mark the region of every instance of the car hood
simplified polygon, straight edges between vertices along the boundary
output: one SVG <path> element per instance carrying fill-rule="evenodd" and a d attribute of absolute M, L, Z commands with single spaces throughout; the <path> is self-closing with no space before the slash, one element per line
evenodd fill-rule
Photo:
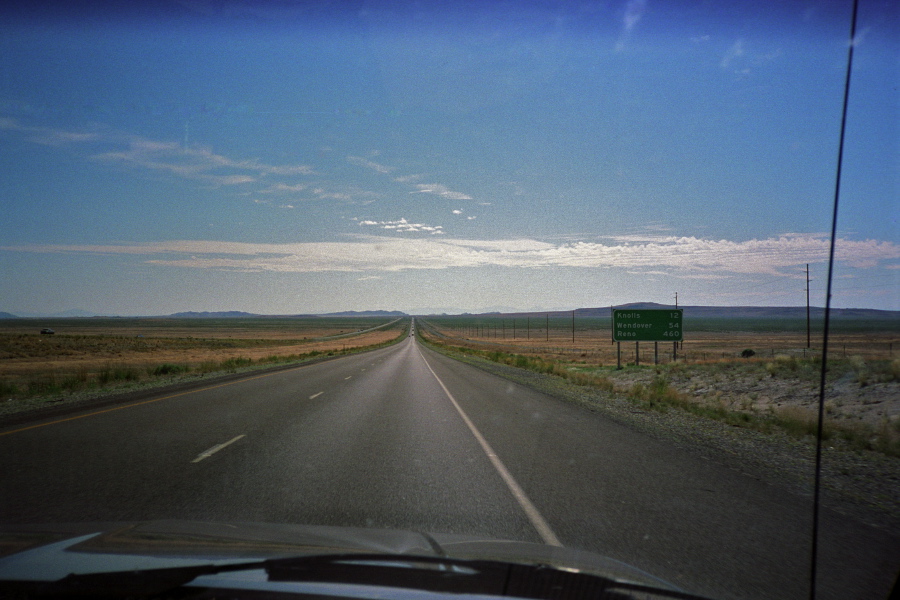
<path fill-rule="evenodd" d="M 672 590 L 677 588 L 639 569 L 602 555 L 566 548 L 526 542 L 489 539 L 481 537 L 406 531 L 289 524 L 204 522 L 160 520 L 146 522 L 27 525 L 0 525 L 0 581 L 56 581 L 68 575 L 147 570 L 210 564 L 227 564 L 259 559 L 355 553 L 440 557 L 468 560 L 489 560 L 520 564 L 543 565 Z"/>

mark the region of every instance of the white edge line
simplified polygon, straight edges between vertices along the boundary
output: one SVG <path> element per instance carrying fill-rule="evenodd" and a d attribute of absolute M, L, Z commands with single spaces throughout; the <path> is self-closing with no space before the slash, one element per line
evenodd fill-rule
<path fill-rule="evenodd" d="M 203 452 L 196 457 L 191 463 L 196 463 L 207 458 L 211 456 L 215 453 L 234 443 L 247 435 L 245 434 L 241 434 L 232 439 L 228 441 L 213 447 Z"/>
<path fill-rule="evenodd" d="M 419 349 L 420 355 L 428 368 L 456 409 L 510 490 L 545 543 L 552 546 L 562 547 L 562 544 L 535 506 L 530 500 L 486 440 L 468 417 L 445 385 L 433 370 Z"/>
<path fill-rule="evenodd" d="M 323 394 L 325 392 L 321 391 L 319 392 L 314 394 L 310 396 L 309 397 L 310 400 L 314 399 Z"/>

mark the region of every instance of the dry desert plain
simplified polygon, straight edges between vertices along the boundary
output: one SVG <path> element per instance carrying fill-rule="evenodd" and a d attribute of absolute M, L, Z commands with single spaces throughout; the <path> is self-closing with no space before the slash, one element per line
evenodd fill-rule
<path fill-rule="evenodd" d="M 174 377 L 193 377 L 262 365 L 272 365 L 381 345 L 396 339 L 405 332 L 409 322 L 392 318 L 340 317 L 334 318 L 206 318 L 186 319 L 164 318 L 77 318 L 52 320 L 12 319 L 0 321 L 0 414 L 35 408 L 41 402 L 55 404 L 75 396 L 169 381 Z M 53 328 L 53 335 L 40 334 L 42 328 Z"/>

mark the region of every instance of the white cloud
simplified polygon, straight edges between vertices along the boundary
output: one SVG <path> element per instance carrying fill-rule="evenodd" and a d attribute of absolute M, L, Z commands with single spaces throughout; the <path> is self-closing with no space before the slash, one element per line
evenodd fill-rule
<path fill-rule="evenodd" d="M 265 176 L 304 175 L 314 174 L 314 170 L 309 165 L 271 165 L 254 160 L 238 160 L 213 152 L 210 148 L 197 145 L 184 145 L 178 142 L 154 140 L 101 127 L 88 131 L 74 131 L 45 127 L 23 125 L 15 119 L 3 118 L 0 122 L 0 129 L 25 134 L 35 143 L 56 146 L 86 146 L 90 148 L 92 159 L 124 164 L 147 169 L 164 171 L 182 178 L 220 185 L 237 185 L 251 183 Z"/>
<path fill-rule="evenodd" d="M 420 232 L 434 234 L 444 234 L 443 226 L 431 226 L 419 223 L 410 223 L 406 218 L 402 218 L 394 221 L 379 221 L 365 220 L 359 221 L 359 226 L 375 226 L 383 229 L 401 232 Z"/>
<path fill-rule="evenodd" d="M 732 62 L 737 58 L 743 56 L 745 52 L 744 47 L 744 43 L 742 39 L 738 39 L 728 48 L 719 65 L 724 69 L 730 68 Z"/>
<path fill-rule="evenodd" d="M 383 165 L 369 160 L 362 157 L 348 156 L 347 161 L 353 164 L 367 168 L 383 174 L 388 174 L 395 170 L 395 168 Z"/>
<path fill-rule="evenodd" d="M 312 167 L 308 165 L 257 165 L 263 168 L 263 174 L 268 175 L 310 175 L 316 173 Z"/>
<path fill-rule="evenodd" d="M 437 195 L 446 198 L 456 200 L 471 200 L 472 197 L 463 193 L 450 190 L 444 185 L 434 183 L 432 184 L 416 184 L 419 193 L 427 193 Z"/>
<path fill-rule="evenodd" d="M 456 215 L 460 215 L 464 212 L 463 211 L 458 209 L 454 209 L 452 212 L 452 214 Z"/>
<path fill-rule="evenodd" d="M 330 271 L 399 271 L 411 269 L 435 269 L 495 266 L 529 268 L 567 267 L 590 268 L 622 268 L 695 278 L 733 274 L 756 274 L 797 277 L 796 267 L 808 263 L 821 263 L 827 260 L 829 241 L 827 236 L 791 234 L 760 240 L 735 241 L 702 239 L 694 237 L 667 237 L 638 243 L 624 242 L 609 244 L 578 242 L 556 244 L 530 239 L 498 240 L 468 240 L 438 237 L 413 238 L 364 236 L 352 241 L 321 243 L 270 244 L 206 241 L 178 241 L 131 245 L 41 245 L 0 247 L 4 251 L 79 253 L 86 254 L 124 254 L 145 256 L 148 263 L 189 268 L 235 269 L 247 271 L 315 272 Z M 840 239 L 836 247 L 836 260 L 860 268 L 872 267 L 883 261 L 900 261 L 900 246 L 885 241 Z M 360 226 L 370 226 L 398 232 L 444 233 L 440 227 L 400 221 L 359 221 Z"/>
<path fill-rule="evenodd" d="M 623 19 L 624 28 L 626 32 L 631 32 L 635 26 L 641 19 L 646 8 L 646 0 L 629 0 L 626 2 L 625 13 Z"/>
<path fill-rule="evenodd" d="M 408 183 L 422 178 L 424 176 L 421 174 L 411 174 L 413 175 L 402 176 L 394 178 L 394 182 L 404 183 Z"/>
<path fill-rule="evenodd" d="M 296 175 L 313 173 L 311 167 L 304 165 L 268 165 L 255 160 L 235 160 L 213 152 L 210 148 L 195 146 L 187 147 L 175 142 L 163 142 L 130 136 L 125 149 L 95 154 L 92 158 L 104 161 L 118 162 L 149 169 L 162 170 L 184 178 L 207 181 L 220 185 L 230 185 L 255 182 L 259 177 L 274 175 Z"/>
<path fill-rule="evenodd" d="M 0 117 L 0 129 L 7 130 L 20 131 L 26 128 L 20 124 L 18 120 L 12 118 L 6 117 Z"/>
<path fill-rule="evenodd" d="M 350 194 L 339 192 L 326 192 L 320 189 L 317 193 L 318 197 L 324 199 L 349 200 L 353 199 Z"/>
<path fill-rule="evenodd" d="M 858 31 L 857 31 L 851 43 L 855 47 L 859 46 L 863 42 L 866 37 L 871 31 L 871 27 L 866 27 Z"/>
<path fill-rule="evenodd" d="M 308 187 L 303 184 L 290 185 L 282 183 L 280 183 L 268 187 L 259 191 L 259 193 L 276 194 L 289 193 L 297 193 L 304 190 Z"/>
<path fill-rule="evenodd" d="M 623 19 L 623 28 L 619 38 L 614 49 L 618 52 L 623 50 L 633 30 L 642 17 L 646 9 L 647 0 L 627 0 L 624 10 Z"/>
<path fill-rule="evenodd" d="M 47 127 L 40 127 L 23 125 L 15 118 L 0 118 L 0 130 L 14 131 L 27 134 L 32 142 L 54 146 L 76 143 L 93 142 L 104 138 L 98 131 L 83 132 L 71 131 Z"/>
<path fill-rule="evenodd" d="M 743 39 L 739 38 L 726 49 L 725 53 L 720 61 L 721 68 L 742 76 L 750 74 L 754 70 L 762 67 L 780 58 L 784 53 L 782 49 L 777 47 L 770 48 L 766 51 L 759 50 L 755 52 L 749 51 Z"/>
<path fill-rule="evenodd" d="M 216 184 L 221 185 L 235 185 L 254 182 L 256 178 L 246 175 L 235 175 L 219 176 L 209 175 L 205 178 Z"/>

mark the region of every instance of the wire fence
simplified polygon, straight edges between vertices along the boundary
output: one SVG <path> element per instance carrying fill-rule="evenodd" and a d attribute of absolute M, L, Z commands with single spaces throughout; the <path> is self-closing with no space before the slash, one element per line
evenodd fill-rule
<path fill-rule="evenodd" d="M 615 364 L 620 350 L 622 363 L 661 364 L 677 360 L 685 362 L 707 362 L 743 359 L 770 359 L 781 355 L 812 359 L 821 356 L 823 339 L 820 332 L 812 331 L 808 337 L 805 329 L 791 325 L 780 331 L 703 330 L 692 332 L 686 329 L 683 342 L 621 342 L 620 346 L 611 341 L 611 330 L 596 323 L 585 326 L 566 327 L 546 328 L 539 322 L 533 325 L 524 319 L 476 323 L 461 317 L 459 323 L 448 317 L 438 320 L 422 319 L 432 331 L 448 340 L 481 348 L 513 353 L 539 354 L 564 360 L 597 364 Z M 900 358 L 900 335 L 891 324 L 882 331 L 873 330 L 831 334 L 829 340 L 829 356 L 833 358 L 849 358 L 857 356 L 867 360 L 892 360 Z"/>

